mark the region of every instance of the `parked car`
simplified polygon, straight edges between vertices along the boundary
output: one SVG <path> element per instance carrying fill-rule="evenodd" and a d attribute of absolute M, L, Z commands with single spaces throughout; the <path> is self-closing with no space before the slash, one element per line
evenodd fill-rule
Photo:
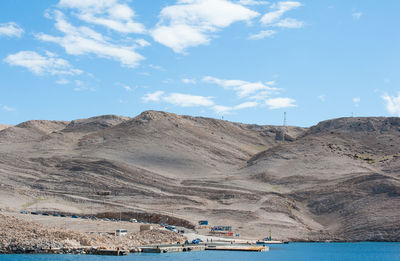
<path fill-rule="evenodd" d="M 36 212 L 31 212 L 32 215 L 38 215 L 38 213 Z"/>
<path fill-rule="evenodd" d="M 115 233 L 116 236 L 122 236 L 127 234 L 127 230 L 125 229 L 117 229 Z"/>
<path fill-rule="evenodd" d="M 178 231 L 175 226 L 166 226 L 166 230 L 167 229 L 173 232 L 178 232 Z"/>
<path fill-rule="evenodd" d="M 60 217 L 68 217 L 64 214 L 60 214 Z"/>
<path fill-rule="evenodd" d="M 199 240 L 195 239 L 194 240 L 193 239 L 191 243 L 194 244 L 198 244 L 201 242 Z"/>
<path fill-rule="evenodd" d="M 88 217 L 87 216 L 83 216 L 80 218 L 84 219 L 88 219 Z"/>
<path fill-rule="evenodd" d="M 47 213 L 42 213 L 43 216 L 49 216 L 49 214 Z"/>
<path fill-rule="evenodd" d="M 26 211 L 22 210 L 21 209 L 20 214 L 28 214 Z"/>
<path fill-rule="evenodd" d="M 208 226 L 208 224 L 209 224 L 207 220 L 201 220 L 197 223 L 201 226 Z"/>
<path fill-rule="evenodd" d="M 73 218 L 79 218 L 79 216 L 75 215 L 70 216 Z"/>
<path fill-rule="evenodd" d="M 58 213 L 53 213 L 53 216 L 57 217 L 60 216 Z"/>

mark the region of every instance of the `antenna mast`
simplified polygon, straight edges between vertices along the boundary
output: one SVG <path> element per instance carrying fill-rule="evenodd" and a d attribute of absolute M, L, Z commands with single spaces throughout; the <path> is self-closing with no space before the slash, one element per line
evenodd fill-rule
<path fill-rule="evenodd" d="M 284 143 L 285 140 L 286 129 L 287 123 L 287 114 L 288 113 L 284 112 L 283 128 L 282 135 L 282 139 Z"/>
<path fill-rule="evenodd" d="M 284 112 L 284 117 L 283 126 L 286 127 L 287 125 L 287 114 L 288 113 Z"/>

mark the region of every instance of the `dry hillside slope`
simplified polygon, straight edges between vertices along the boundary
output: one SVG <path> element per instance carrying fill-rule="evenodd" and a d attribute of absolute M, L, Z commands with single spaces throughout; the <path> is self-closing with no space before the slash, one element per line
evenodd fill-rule
<path fill-rule="evenodd" d="M 0 124 L 0 131 L 9 127 L 11 127 L 11 125 Z"/>
<path fill-rule="evenodd" d="M 133 118 L 110 115 L 64 122 L 44 121 L 29 121 L 0 131 L 0 183 L 3 188 L 0 195 L 0 208 L 18 209 L 37 209 L 87 213 L 89 205 L 91 212 L 115 211 L 121 208 L 128 211 L 142 211 L 178 217 L 194 223 L 201 219 L 208 219 L 212 224 L 231 225 L 244 237 L 263 237 L 272 229 L 274 238 L 298 240 L 400 240 L 400 118 L 344 118 L 326 121 L 310 128 L 249 125 L 207 118 L 184 116 L 163 112 L 147 111 Z M 100 196 L 97 192 L 111 190 L 113 195 L 108 197 Z"/>

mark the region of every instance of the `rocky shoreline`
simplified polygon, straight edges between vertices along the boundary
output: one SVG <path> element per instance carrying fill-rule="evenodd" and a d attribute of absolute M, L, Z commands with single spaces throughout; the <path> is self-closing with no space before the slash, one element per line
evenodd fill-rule
<path fill-rule="evenodd" d="M 182 243 L 187 239 L 179 234 L 163 230 L 155 230 L 132 233 L 122 237 L 106 234 L 92 234 L 84 233 L 44 226 L 33 222 L 29 222 L 13 217 L 7 216 L 0 214 L 0 254 L 23 253 L 42 253 L 65 254 L 98 254 L 100 250 L 108 249 L 135 252 L 138 246 L 157 244 L 163 244 Z"/>

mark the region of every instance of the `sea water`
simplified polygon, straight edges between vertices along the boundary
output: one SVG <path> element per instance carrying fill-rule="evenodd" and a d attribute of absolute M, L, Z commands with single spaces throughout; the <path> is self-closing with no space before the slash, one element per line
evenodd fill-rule
<path fill-rule="evenodd" d="M 119 257 L 80 255 L 0 255 L 0 261 L 7 260 L 13 261 L 16 260 L 38 260 L 42 261 L 54 260 L 67 261 L 71 260 L 106 261 L 110 261 L 119 260 L 124 261 L 128 260 L 151 261 L 183 261 L 190 260 L 197 261 L 210 260 L 249 261 L 264 260 L 279 261 L 374 261 L 400 261 L 400 243 L 390 243 L 365 242 L 361 243 L 293 243 L 282 245 L 272 245 L 269 252 L 243 252 L 221 251 L 207 251 L 159 254 L 132 254 L 127 256 Z"/>

